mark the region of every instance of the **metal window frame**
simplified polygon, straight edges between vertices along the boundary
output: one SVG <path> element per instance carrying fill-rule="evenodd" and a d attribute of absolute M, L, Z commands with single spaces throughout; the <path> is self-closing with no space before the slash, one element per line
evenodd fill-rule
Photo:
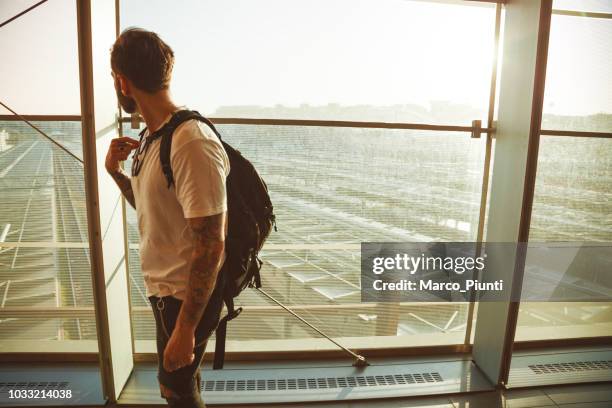
<path fill-rule="evenodd" d="M 550 32 L 552 20 L 552 0 L 544 0 L 540 8 L 540 12 L 537 47 L 536 52 L 535 73 L 533 97 L 531 111 L 531 121 L 529 141 L 527 153 L 527 166 L 524 183 L 524 189 L 518 236 L 518 242 L 529 242 L 529 237 L 535 192 L 539 154 L 539 149 L 543 111 L 545 86 L 548 63 L 548 55 Z M 514 336 L 517 328 L 520 302 L 511 302 L 508 324 L 508 334 L 505 340 L 505 347 L 509 356 L 503 359 L 499 382 L 507 385 L 513 351 Z M 513 290 L 520 290 L 522 286 L 522 276 L 524 272 L 526 254 L 520 251 L 517 263 L 517 268 L 515 272 L 519 271 L 520 279 L 513 281 Z"/>
<path fill-rule="evenodd" d="M 81 104 L 82 142 L 84 166 L 84 174 L 86 198 L 86 208 L 90 255 L 95 319 L 98 338 L 98 360 L 101 372 L 103 392 L 107 399 L 115 395 L 111 358 L 111 343 L 109 333 L 109 324 L 107 311 L 107 301 L 104 290 L 106 285 L 104 271 L 102 240 L 103 233 L 100 222 L 100 209 L 97 197 L 99 196 L 97 170 L 95 117 L 92 37 L 91 6 L 90 0 L 76 0 L 76 7 L 80 93 Z"/>

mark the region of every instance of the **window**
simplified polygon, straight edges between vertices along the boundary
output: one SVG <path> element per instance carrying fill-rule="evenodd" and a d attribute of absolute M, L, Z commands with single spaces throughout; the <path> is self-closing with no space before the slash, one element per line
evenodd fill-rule
<path fill-rule="evenodd" d="M 586 12 L 591 12 L 612 13 L 612 4 L 607 0 L 554 0 L 553 5 L 554 9 L 567 10 Z"/>
<path fill-rule="evenodd" d="M 612 79 L 609 74 L 609 69 L 612 64 L 612 54 L 610 43 L 612 36 L 612 19 L 592 18 L 579 16 L 553 15 L 550 35 L 542 129 L 607 132 L 612 132 Z"/>
<path fill-rule="evenodd" d="M 541 136 L 536 185 L 529 241 L 612 242 L 612 198 L 609 192 L 609 181 L 612 177 L 612 140 L 599 138 L 548 136 Z M 612 36 L 612 20 L 572 15 L 553 15 L 551 30 L 542 128 L 551 131 L 560 130 L 600 132 L 612 132 L 612 81 L 608 73 L 612 60 L 609 40 Z M 612 334 L 612 303 L 601 302 L 595 303 L 537 303 L 523 302 L 519 316 L 517 340 L 531 340 L 602 336 Z M 611 12 L 608 1 L 557 1 L 553 4 L 556 9 L 605 12 Z"/>
<path fill-rule="evenodd" d="M 340 338 L 353 338 L 354 344 L 366 345 L 370 336 L 382 336 L 378 343 L 379 347 L 406 345 L 398 336 L 413 336 L 409 344 L 432 344 L 463 343 L 467 304 L 450 303 L 430 304 L 376 304 L 360 303 L 360 242 L 365 241 L 473 241 L 477 232 L 485 139 L 471 139 L 469 134 L 399 130 L 296 126 L 218 125 L 223 137 L 254 163 L 268 184 L 275 209 L 279 231 L 272 234 L 261 255 L 264 262 L 262 275 L 264 289 L 329 335 Z M 305 341 L 319 336 L 288 313 L 253 290 L 247 290 L 236 299 L 246 308 L 240 318 L 232 322 L 228 335 L 230 350 L 233 342 L 268 340 L 257 347 L 279 349 L 278 340 L 284 340 L 284 347 L 303 349 Z M 137 253 L 138 233 L 135 214 L 132 209 L 128 214 L 132 300 L 137 351 L 150 350 L 154 336 L 154 326 L 144 288 Z M 123 131 L 135 137 L 137 133 L 126 126 Z"/>
<path fill-rule="evenodd" d="M 0 46 L 3 62 L 0 66 L 0 75 L 2 79 L 2 101 L 20 114 L 45 114 L 74 115 L 80 113 L 79 79 L 77 52 L 77 37 L 75 2 L 49 1 L 3 27 L 0 37 Z M 32 5 L 35 1 L 3 0 L 0 9 L 0 20 L 4 21 Z M 10 113 L 0 106 L 0 115 Z M 62 24 L 48 24 L 54 21 L 62 21 Z"/>
<path fill-rule="evenodd" d="M 97 347 L 87 232 L 83 170 L 82 165 L 71 156 L 44 138 L 25 123 L 18 121 L 0 121 L 0 340 L 5 351 L 96 351 Z M 80 157 L 81 139 L 81 126 L 79 121 L 36 121 L 35 125 Z M 47 340 L 82 341 L 79 345 L 66 346 Z M 28 341 L 37 341 L 33 347 Z"/>
<path fill-rule="evenodd" d="M 538 164 L 538 171 L 530 235 L 530 241 L 547 242 L 561 241 L 572 242 L 612 242 L 612 221 L 609 216 L 612 212 L 612 200 L 610 196 L 608 180 L 612 177 L 612 160 L 609 153 L 612 146 L 610 139 L 542 136 Z M 524 302 L 521 306 L 516 340 L 528 340 L 575 337 L 590 337 L 608 335 L 612 332 L 612 304 L 604 302 L 541 303 L 537 302 Z"/>
<path fill-rule="evenodd" d="M 168 7 L 164 1 L 122 1 L 122 27 L 140 26 L 157 32 L 174 48 L 176 55 L 173 89 L 176 100 L 213 117 L 258 117 L 453 124 L 470 125 L 473 119 L 485 119 L 488 104 L 495 15 L 494 5 L 485 3 L 445 4 L 398 0 L 313 0 L 304 1 L 263 0 L 234 2 L 230 8 L 224 1 L 190 2 L 179 7 Z"/>
<path fill-rule="evenodd" d="M 443 4 L 414 1 L 325 1 L 291 2 L 265 0 L 226 7 L 224 2 L 191 2 L 187 8 L 168 8 L 164 2 L 122 2 L 122 27 L 138 26 L 158 32 L 175 50 L 176 60 L 172 87 L 176 100 L 213 117 L 404 122 L 469 126 L 476 118 L 486 123 L 494 37 L 495 5 L 481 3 Z M 354 346 L 372 345 L 371 336 L 378 336 L 377 347 L 399 347 L 420 342 L 427 345 L 464 343 L 468 305 L 464 304 L 367 304 L 360 301 L 360 241 L 467 241 L 476 240 L 485 149 L 483 139 L 471 139 L 467 133 L 334 127 L 246 125 L 219 125 L 224 138 L 252 160 L 269 185 L 280 231 L 272 234 L 262 253 L 264 288 L 329 335 L 346 340 Z M 237 299 L 246 306 L 241 318 L 233 321 L 228 332 L 229 348 L 244 349 L 246 343 L 257 349 L 302 349 L 326 347 L 328 342 L 318 342 L 319 335 L 255 291 L 248 290 Z M 137 352 L 153 351 L 154 325 L 145 294 L 137 253 L 138 233 L 134 211 L 128 212 L 133 317 Z M 125 125 L 123 130 L 135 137 L 137 133 Z"/>
<path fill-rule="evenodd" d="M 84 187 L 83 167 L 79 161 L 2 108 L 0 110 L 0 135 L 0 343 L 2 351 L 31 352 L 97 352 L 97 338 L 94 314 Z M 3 79 L 1 100 L 20 114 L 43 115 L 32 123 L 78 158 L 82 158 L 75 2 L 51 2 L 40 6 L 3 27 L 0 42 L 4 63 L 0 65 L 0 75 Z M 2 1 L 0 17 L 3 21 L 29 7 L 34 2 Z M 62 21 L 62 24 L 49 24 L 49 21 Z M 74 115 L 58 117 L 53 115 Z"/>

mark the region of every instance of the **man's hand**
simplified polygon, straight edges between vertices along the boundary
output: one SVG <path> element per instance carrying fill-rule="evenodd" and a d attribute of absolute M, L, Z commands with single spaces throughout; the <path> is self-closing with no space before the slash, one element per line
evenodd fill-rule
<path fill-rule="evenodd" d="M 126 160 L 132 150 L 138 148 L 139 144 L 139 141 L 128 137 L 120 137 L 112 140 L 106 157 L 105 164 L 106 170 L 111 174 L 114 172 L 119 171 L 119 163 Z"/>
<path fill-rule="evenodd" d="M 195 338 L 193 330 L 185 330 L 177 325 L 173 331 L 164 351 L 163 360 L 163 366 L 166 371 L 171 372 L 189 365 L 193 362 L 195 357 L 193 352 L 195 345 Z"/>

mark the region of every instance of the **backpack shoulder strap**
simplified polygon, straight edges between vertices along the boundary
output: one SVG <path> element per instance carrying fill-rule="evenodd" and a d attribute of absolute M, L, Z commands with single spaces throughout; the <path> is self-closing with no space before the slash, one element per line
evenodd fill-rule
<path fill-rule="evenodd" d="M 200 115 L 197 111 L 186 110 L 182 110 L 175 113 L 167 123 L 160 129 L 156 133 L 156 138 L 161 136 L 160 153 L 160 159 L 162 170 L 170 188 L 174 182 L 173 173 L 171 166 L 170 160 L 172 136 L 177 127 L 186 121 L 194 119 L 208 123 L 210 122 Z M 218 136 L 218 132 L 213 128 L 213 129 Z M 208 125 L 212 127 L 212 124 Z"/>
<path fill-rule="evenodd" d="M 139 132 L 139 138 L 142 142 L 142 138 L 144 137 L 144 135 L 148 129 L 146 126 Z"/>
<path fill-rule="evenodd" d="M 229 295 L 224 296 L 224 300 L 227 310 L 227 315 L 219 320 L 215 333 L 215 346 L 213 366 L 214 370 L 222 369 L 224 365 L 226 342 L 227 325 L 229 321 L 234 319 L 242 312 L 243 308 L 241 307 L 235 308 L 233 297 Z"/>
<path fill-rule="evenodd" d="M 210 120 L 205 117 L 201 115 L 196 111 L 192 111 L 198 115 L 198 116 L 194 118 L 204 123 L 213 130 L 213 131 L 220 141 L 223 141 L 219 132 Z"/>

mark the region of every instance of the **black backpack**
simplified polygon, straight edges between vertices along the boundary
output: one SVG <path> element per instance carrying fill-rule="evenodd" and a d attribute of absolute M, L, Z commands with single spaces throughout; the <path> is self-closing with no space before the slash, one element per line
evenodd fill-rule
<path fill-rule="evenodd" d="M 225 243 L 226 259 L 219 273 L 218 284 L 223 284 L 223 299 L 229 313 L 220 320 L 216 329 L 216 342 L 213 369 L 223 369 L 227 323 L 241 313 L 243 307 L 235 308 L 233 299 L 247 287 L 261 287 L 260 271 L 262 263 L 258 255 L 273 226 L 276 231 L 275 215 L 266 184 L 254 167 L 241 153 L 222 140 L 220 134 L 211 122 L 196 111 L 182 110 L 175 113 L 167 123 L 155 133 L 154 138 L 161 137 L 160 158 L 162 168 L 170 189 L 174 181 L 170 160 L 172 134 L 178 126 L 188 120 L 195 119 L 208 125 L 215 133 L 223 145 L 230 163 L 230 172 L 226 181 L 228 213 L 228 233 Z"/>

